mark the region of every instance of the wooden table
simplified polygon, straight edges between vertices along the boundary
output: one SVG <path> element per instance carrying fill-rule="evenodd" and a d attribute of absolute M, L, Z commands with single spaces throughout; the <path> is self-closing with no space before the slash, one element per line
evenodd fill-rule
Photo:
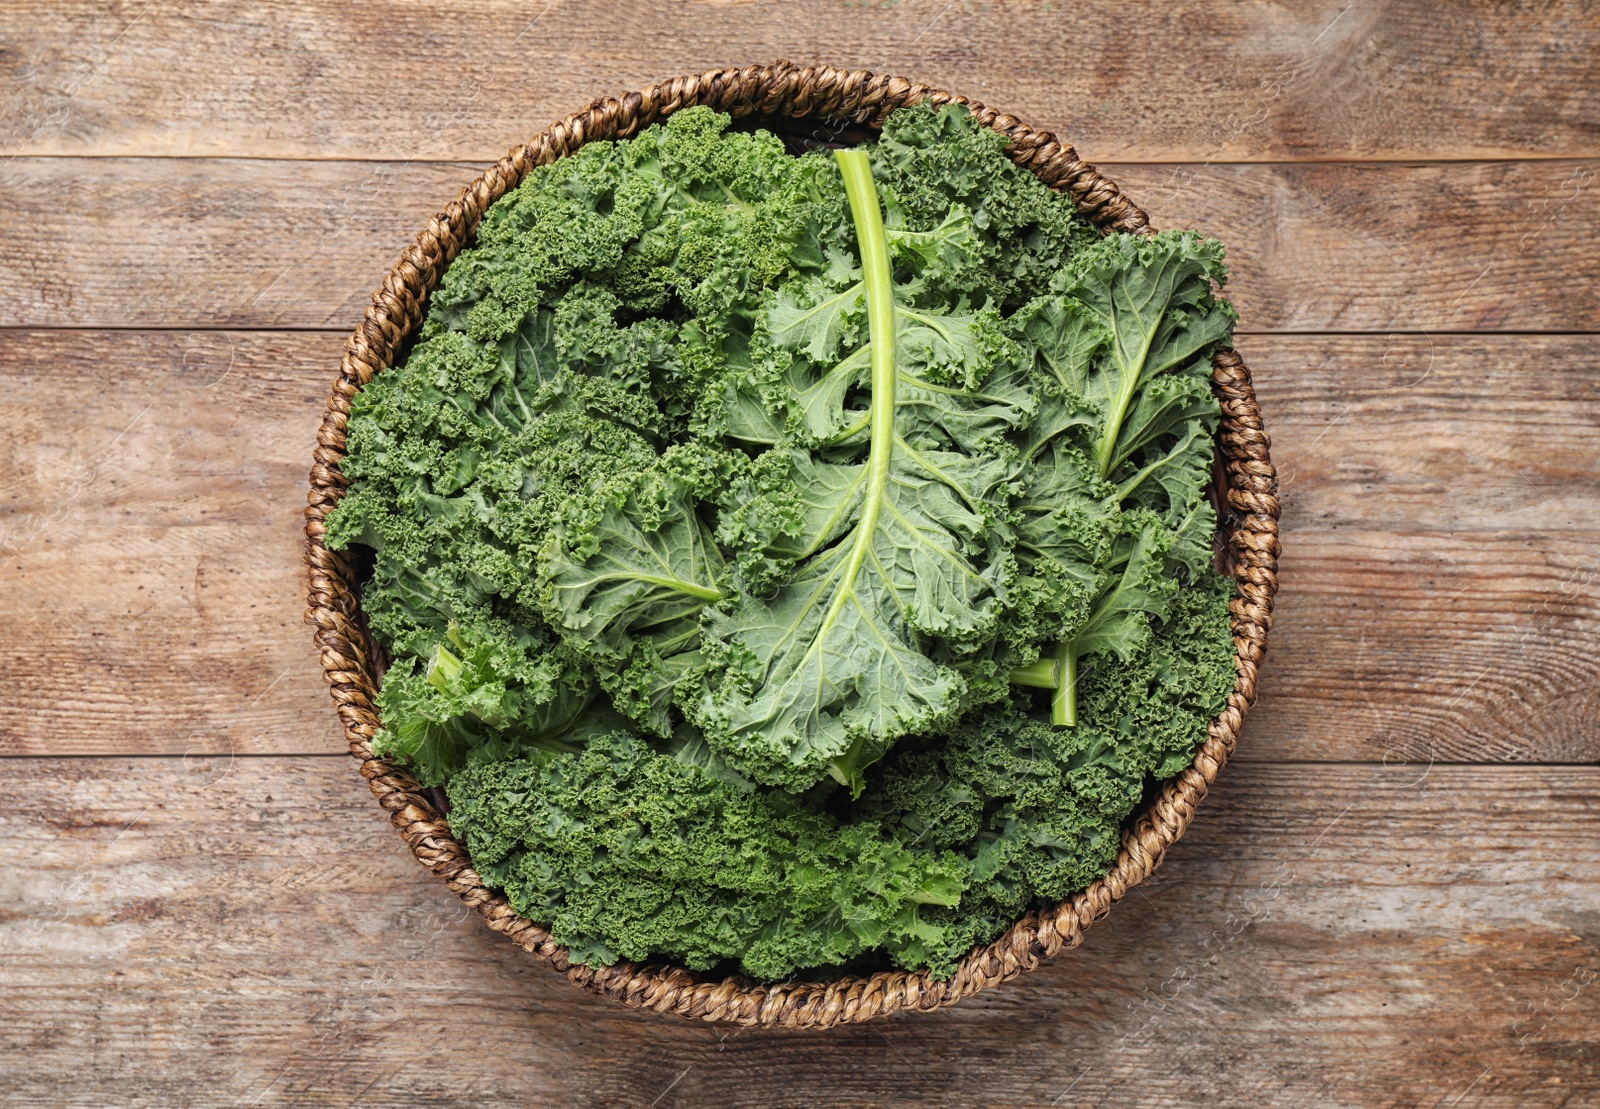
<path fill-rule="evenodd" d="M 9 781 L 0 815 L 0 1089 L 5 1105 L 1008 1105 L 1600 1106 L 1600 357 L 1600 81 L 1600 12 L 1586 3 L 1071 4 L 1029 3 L 409 3 L 381 11 L 324 0 L 260 4 L 31 3 L 0 3 L 0 529 L 0 744 Z M 1158 876 L 1047 968 L 947 1011 L 822 1032 L 744 1031 L 637 1012 L 586 995 L 482 927 L 412 861 L 355 774 L 302 622 L 301 511 L 313 437 L 347 332 L 403 245 L 486 161 L 592 97 L 682 72 L 778 56 L 903 73 L 986 100 L 1072 141 L 1166 226 L 1197 226 L 1229 243 L 1242 335 L 1284 477 L 1283 591 L 1260 700 L 1237 758 Z"/>

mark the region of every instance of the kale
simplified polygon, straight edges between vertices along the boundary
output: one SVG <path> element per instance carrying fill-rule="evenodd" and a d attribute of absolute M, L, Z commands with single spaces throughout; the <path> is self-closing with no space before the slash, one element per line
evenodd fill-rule
<path fill-rule="evenodd" d="M 479 873 L 504 888 L 514 909 L 549 925 L 580 961 L 608 962 L 665 954 L 701 970 L 734 959 L 755 975 L 780 978 L 800 967 L 837 965 L 878 947 L 915 966 L 943 949 L 943 931 L 918 918 L 926 906 L 955 906 L 973 864 L 952 850 L 917 850 L 869 820 L 841 824 L 827 813 L 804 805 L 783 791 L 762 791 L 658 752 L 624 731 L 592 739 L 580 753 L 475 764 L 451 780 L 452 826 L 460 828 Z"/>
<path fill-rule="evenodd" d="M 1232 330 L 1220 245 L 1187 232 L 1099 238 L 1070 202 L 1004 157 L 1005 140 L 956 106 L 897 110 L 869 148 L 792 158 L 771 134 L 731 132 L 726 116 L 692 107 L 624 142 L 596 142 L 535 172 L 486 212 L 474 242 L 446 271 L 411 353 L 356 394 L 347 434 L 348 494 L 328 519 L 327 545 L 375 552 L 362 607 L 394 660 L 380 691 L 378 750 L 449 793 L 452 825 L 486 880 L 588 962 L 665 955 L 702 968 L 733 962 L 762 978 L 886 957 L 942 974 L 1032 904 L 1069 895 L 1102 874 L 1146 785 L 1185 766 L 1234 682 L 1226 580 L 1211 568 L 1215 515 L 1206 496 L 1218 409 L 1209 387 L 1209 356 Z"/>
<path fill-rule="evenodd" d="M 989 941 L 1030 905 L 1069 897 L 1106 871 L 1120 846 L 1119 830 L 1150 780 L 1181 770 L 1232 683 L 1232 644 L 1226 622 L 1229 582 L 1212 578 L 1175 599 L 1168 622 L 1133 653 L 1130 667 L 1085 669 L 1080 726 L 1061 729 L 1038 717 L 1024 696 L 969 716 L 941 736 L 903 743 L 882 763 L 871 785 L 845 816 L 813 797 L 757 788 L 694 741 L 651 746 L 622 730 L 592 739 L 578 752 L 535 751 L 515 760 L 477 761 L 449 781 L 450 820 L 483 878 L 506 893 L 516 911 L 547 924 L 580 962 L 666 956 L 698 969 L 739 962 L 747 973 L 766 978 L 846 965 L 878 950 L 905 967 L 926 967 L 945 977 L 973 944 Z"/>

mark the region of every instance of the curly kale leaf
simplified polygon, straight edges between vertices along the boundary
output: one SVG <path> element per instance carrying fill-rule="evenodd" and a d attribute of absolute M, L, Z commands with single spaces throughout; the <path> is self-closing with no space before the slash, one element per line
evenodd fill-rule
<path fill-rule="evenodd" d="M 947 253 L 945 265 L 925 270 L 926 280 L 955 296 L 965 295 L 974 303 L 991 302 L 1003 314 L 1015 311 L 1045 287 L 1064 261 L 1099 238 L 1068 197 L 1046 188 L 1033 173 L 1011 161 L 1005 153 L 1008 140 L 998 132 L 978 124 L 962 106 L 934 110 L 926 107 L 898 110 L 886 121 L 881 139 L 871 149 L 873 175 L 884 195 L 889 234 L 929 233 L 956 221 L 971 227 L 968 249 Z"/>
<path fill-rule="evenodd" d="M 1205 498 L 1218 405 L 1210 389 L 1210 355 L 1231 331 L 1235 313 L 1212 289 L 1226 278 L 1221 245 L 1190 232 L 1165 232 L 1151 239 L 1118 234 L 1076 254 L 1051 280 L 1051 292 L 1028 303 L 1011 323 L 1035 348 L 1042 397 L 1038 419 L 1018 438 L 1028 464 L 1023 506 L 1034 508 L 1019 531 L 1016 553 L 1029 602 L 1025 632 L 1049 631 L 1056 640 L 1050 659 L 1016 672 L 1017 681 L 1054 688 L 1053 714 L 1057 724 L 1074 722 L 1078 659 L 1107 652 L 1126 662 L 1178 593 L 1177 571 L 1192 581 L 1208 566 L 1215 516 Z"/>
<path fill-rule="evenodd" d="M 920 966 L 949 947 L 946 928 L 927 923 L 929 908 L 957 905 L 971 865 L 954 851 L 916 851 L 870 822 L 840 824 L 780 793 L 760 792 L 685 758 L 659 753 L 623 732 L 592 739 L 582 752 L 473 764 L 450 781 L 451 829 L 463 838 L 480 873 L 504 890 L 515 910 L 548 925 L 577 961 L 602 963 L 667 955 L 699 970 L 736 960 L 752 975 L 777 979 L 801 969 L 839 966 L 871 950 L 886 950 L 904 966 Z"/>
<path fill-rule="evenodd" d="M 580 637 L 596 654 L 620 657 L 627 655 L 629 628 L 672 628 L 722 596 L 717 583 L 722 571 L 722 556 L 711 534 L 695 512 L 692 491 L 663 469 L 625 480 L 590 501 L 575 503 L 545 551 L 544 571 L 550 586 L 550 613 L 555 624 L 571 637 Z"/>
<path fill-rule="evenodd" d="M 1053 379 L 1055 404 L 1093 414 L 1090 420 L 1071 425 L 1086 435 L 1098 477 L 1111 479 L 1136 452 L 1187 421 L 1216 410 L 1208 389 L 1210 354 L 1230 332 L 1235 316 L 1231 306 L 1213 294 L 1212 282 L 1225 280 L 1222 245 L 1187 231 L 1161 233 L 1153 239 L 1117 234 L 1078 254 L 1051 280 L 1052 294 L 1033 300 L 1018 316 L 1022 332 L 1035 344 L 1042 365 Z"/>
<path fill-rule="evenodd" d="M 928 849 L 956 851 L 972 861 L 972 880 L 958 908 L 925 913 L 976 943 L 992 938 L 1030 905 L 1067 898 L 1097 879 L 1112 863 L 1121 843 L 1120 829 L 1144 796 L 1147 783 L 1171 776 L 1189 765 L 1235 683 L 1233 644 L 1227 616 L 1233 583 L 1211 572 L 1172 600 L 1166 615 L 1121 666 L 1086 668 L 1079 683 L 1080 722 L 1073 728 L 1058 728 L 1034 716 L 1025 697 L 972 714 L 938 742 L 907 743 L 889 755 L 858 808 L 860 818 L 882 821 Z"/>
<path fill-rule="evenodd" d="M 670 690 L 692 669 L 695 604 L 676 612 L 666 596 L 629 582 L 624 569 L 642 559 L 675 558 L 680 536 L 700 561 L 685 582 L 705 584 L 717 575 L 721 556 L 697 523 L 660 531 L 655 524 L 673 518 L 671 491 L 687 482 L 696 497 L 744 457 L 707 440 L 683 466 L 664 461 L 662 453 L 688 433 L 701 387 L 737 359 L 763 294 L 807 266 L 802 239 L 842 207 L 812 170 L 769 136 L 727 135 L 727 118 L 697 109 L 622 144 L 597 143 L 538 172 L 487 212 L 474 244 L 446 272 L 418 341 L 402 364 L 376 378 L 354 398 L 345 470 L 353 489 L 327 521 L 329 547 L 367 546 L 376 562 L 362 602 L 375 631 L 397 657 L 385 743 L 432 781 L 447 773 L 475 743 L 492 741 L 492 726 L 444 707 L 421 673 L 451 627 L 501 621 L 527 656 L 504 671 L 509 716 L 537 714 L 557 694 L 549 674 L 529 681 L 524 664 L 537 657 L 571 686 L 603 686 L 615 706 L 664 735 Z"/>
<path fill-rule="evenodd" d="M 962 409 L 994 404 L 941 382 L 982 383 L 998 358 L 1019 349 L 955 304 L 911 308 L 896 283 L 867 155 L 853 150 L 837 154 L 854 218 L 859 267 L 834 278 L 845 286 L 806 306 L 779 297 L 767 319 L 767 338 L 789 360 L 779 388 L 767 394 L 787 408 L 795 440 L 819 446 L 848 444 L 864 431 L 867 447 L 859 462 L 805 462 L 795 468 L 817 478 L 811 509 L 794 520 L 817 530 L 786 536 L 801 553 L 790 576 L 769 596 L 749 595 L 710 614 L 707 650 L 722 663 L 692 717 L 723 756 L 762 782 L 805 789 L 824 769 L 859 792 L 862 770 L 901 736 L 934 726 L 959 711 L 966 684 L 955 668 L 930 655 L 929 642 L 945 642 L 957 653 L 993 639 L 1006 597 L 1010 537 L 992 507 L 1007 501 L 1016 473 L 1014 456 L 984 452 L 962 420 Z M 933 436 L 924 409 L 950 413 L 938 426 L 966 429 L 965 440 Z M 900 405 L 901 388 L 920 389 L 921 404 Z M 848 399 L 863 386 L 867 391 L 858 410 Z M 866 336 L 855 318 L 864 308 Z"/>
<path fill-rule="evenodd" d="M 529 750 L 569 751 L 593 734 L 617 728 L 625 721 L 603 703 L 594 684 L 563 663 L 556 645 L 499 620 L 490 619 L 476 626 L 450 625 L 425 660 L 403 656 L 386 673 L 376 701 L 385 726 L 374 742 L 375 754 L 409 762 L 422 785 L 439 786 L 472 759 L 494 759 Z"/>

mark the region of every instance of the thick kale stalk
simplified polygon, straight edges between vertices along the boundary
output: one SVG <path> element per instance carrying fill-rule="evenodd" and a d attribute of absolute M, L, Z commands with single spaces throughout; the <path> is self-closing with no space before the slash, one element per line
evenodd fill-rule
<path fill-rule="evenodd" d="M 1012 670 L 1009 676 L 1011 682 L 1018 685 L 1051 690 L 1051 722 L 1057 725 L 1072 726 L 1077 724 L 1076 690 L 1077 682 L 1077 659 L 1074 641 L 1064 639 L 1057 643 L 1053 653 L 1030 665 Z"/>
<path fill-rule="evenodd" d="M 861 256 L 862 282 L 869 329 L 871 403 L 869 425 L 869 446 L 860 516 L 840 578 L 842 585 L 831 602 L 828 617 L 835 622 L 839 611 L 854 598 L 854 584 L 873 547 L 879 519 L 887 497 L 896 437 L 895 405 L 896 401 L 895 309 L 892 278 L 880 207 L 867 154 L 856 149 L 836 152 L 852 214 Z"/>

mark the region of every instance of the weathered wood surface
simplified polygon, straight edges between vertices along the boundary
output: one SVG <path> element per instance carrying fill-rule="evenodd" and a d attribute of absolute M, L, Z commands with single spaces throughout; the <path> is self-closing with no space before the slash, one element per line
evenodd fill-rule
<path fill-rule="evenodd" d="M 432 214 L 454 199 L 482 168 L 469 163 L 326 162 L 127 158 L 96 159 L 22 158 L 0 163 L 0 265 L 10 278 L 0 288 L 0 321 L 23 326 L 351 328 L 359 320 L 373 289 Z M 1600 330 L 1600 284 L 1581 278 L 1600 254 L 1600 160 L 1426 165 L 1102 165 L 1160 226 L 1195 226 L 1229 244 L 1232 296 L 1249 330 L 1413 332 L 1417 331 Z"/>
<path fill-rule="evenodd" d="M 339 751 L 344 746 L 304 622 L 303 512 L 310 453 L 343 345 L 340 336 L 295 334 L 10 332 L 0 341 L 0 470 L 7 478 L 0 500 L 0 620 L 9 631 L 1 645 L 0 753 L 251 751 Z"/>
<path fill-rule="evenodd" d="M 905 75 L 975 97 L 1063 135 L 1096 160 L 1541 157 L 1592 154 L 1600 138 L 1600 91 L 1592 77 L 1600 14 L 1583 0 L 1555 3 L 1427 2 L 1204 3 L 1177 7 L 1153 1 L 1095 6 L 1023 0 L 692 4 L 497 0 L 464 6 L 429 0 L 391 10 L 320 0 L 208 6 L 204 13 L 136 0 L 51 10 L 10 0 L 0 9 L 2 153 L 493 159 L 530 133 L 606 94 L 618 95 L 675 75 L 781 58 Z"/>
<path fill-rule="evenodd" d="M 1600 770 L 1600 714 L 1600 188 L 1600 9 L 1578 0 L 1060 5 L 1049 0 L 656 4 L 421 0 L 383 10 L 322 0 L 192 6 L 109 0 L 73 7 L 0 0 L 0 713 L 6 804 L 0 807 L 0 1100 L 9 1105 L 1240 1105 L 1421 1107 L 1600 1106 Z M 1257 707 L 1235 761 L 1156 878 L 1044 970 L 948 1011 L 817 1033 L 784 1034 L 689 1024 L 590 998 L 479 925 L 410 859 L 345 757 L 340 736 L 304 626 L 299 540 L 307 458 L 345 334 L 404 245 L 490 159 L 593 98 L 702 68 L 786 57 L 908 74 L 982 99 L 1072 141 L 1166 226 L 1196 225 L 1229 243 L 1234 301 L 1283 480 L 1284 584 Z"/>
<path fill-rule="evenodd" d="M 1600 370 L 1589 336 L 1247 336 L 1240 345 L 1253 367 L 1284 482 L 1283 590 L 1258 707 L 1241 758 L 1576 761 L 1600 759 Z M 0 467 L 11 479 L 0 498 L 0 622 L 13 631 L 0 646 L 0 754 L 339 751 L 342 743 L 304 626 L 300 528 L 310 450 L 342 344 L 339 334 L 14 331 L 0 347 Z"/>
<path fill-rule="evenodd" d="M 12 761 L 5 839 L 30 849 L 0 876 L 0 1093 L 10 1107 L 103 1103 L 114 1079 L 116 1105 L 1005 1105 L 1346 1105 L 1512 1107 L 1592 1105 L 1600 1083 L 1600 770 L 1570 767 L 1231 766 L 1162 870 L 1071 950 L 1028 977 L 946 1011 L 809 1034 L 733 1029 L 629 1010 L 580 992 L 484 927 L 406 855 L 348 759 L 193 759 Z"/>

